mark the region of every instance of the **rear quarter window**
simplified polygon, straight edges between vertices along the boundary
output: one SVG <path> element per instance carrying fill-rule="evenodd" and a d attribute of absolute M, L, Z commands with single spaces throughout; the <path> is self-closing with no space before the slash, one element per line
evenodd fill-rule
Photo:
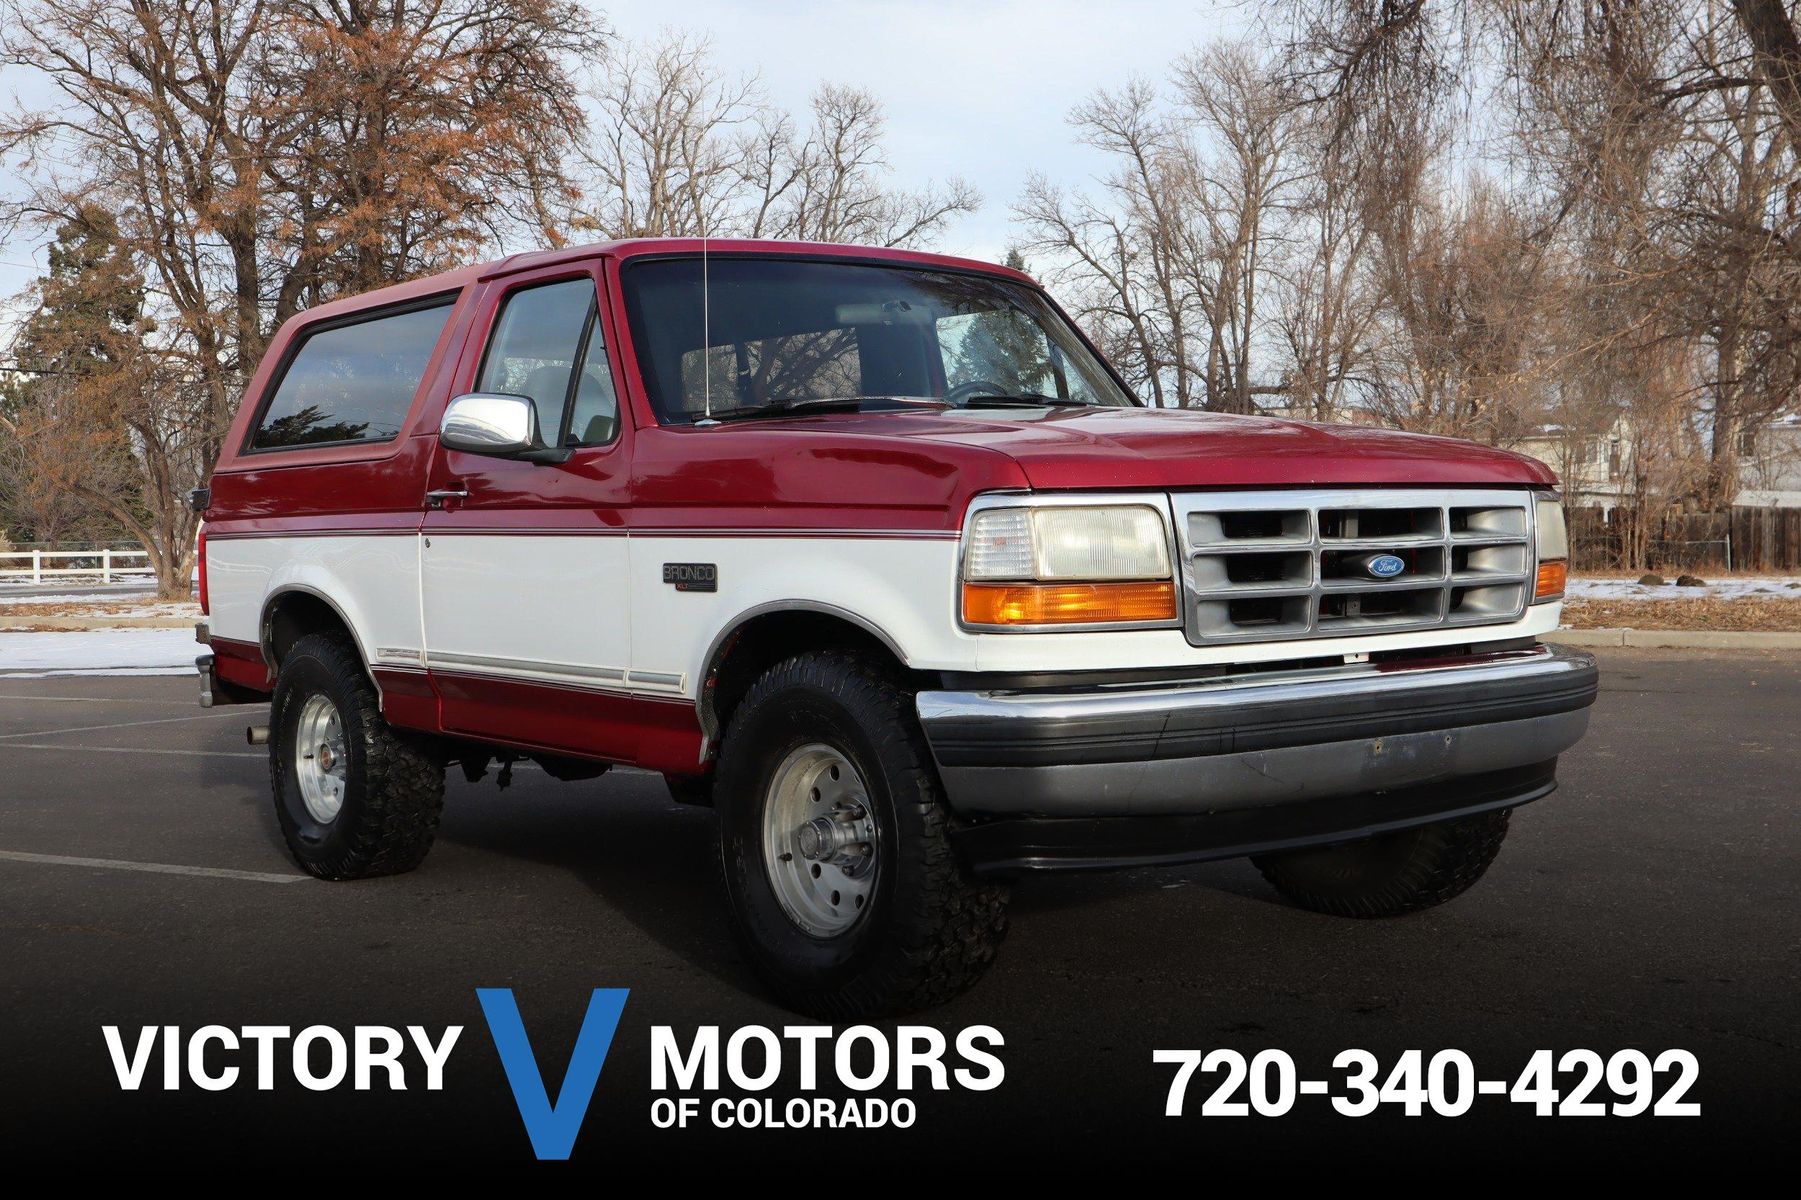
<path fill-rule="evenodd" d="M 306 334 L 288 360 L 258 420 L 250 442 L 251 451 L 389 441 L 397 438 L 453 306 L 453 297 L 439 301 L 330 326 Z"/>

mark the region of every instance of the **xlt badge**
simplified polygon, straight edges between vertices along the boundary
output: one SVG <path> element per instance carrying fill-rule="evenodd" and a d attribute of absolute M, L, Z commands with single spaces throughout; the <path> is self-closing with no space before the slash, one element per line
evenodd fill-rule
<path fill-rule="evenodd" d="M 716 592 L 718 579 L 717 565 L 713 563 L 664 563 L 663 568 L 663 581 L 674 586 L 677 591 L 688 592 Z"/>

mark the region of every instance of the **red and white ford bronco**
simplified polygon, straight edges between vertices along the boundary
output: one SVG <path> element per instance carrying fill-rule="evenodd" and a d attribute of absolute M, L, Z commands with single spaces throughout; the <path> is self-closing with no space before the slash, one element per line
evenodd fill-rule
<path fill-rule="evenodd" d="M 1461 440 L 1145 407 L 1030 277 L 991 265 L 921 253 L 790 243 L 649 240 L 522 255 L 328 304 L 286 323 L 248 389 L 204 506 L 202 704 L 273 699 L 267 726 L 275 809 L 292 854 L 311 874 L 339 881 L 410 870 L 432 845 L 449 764 L 473 778 L 524 757 L 559 779 L 588 779 L 619 763 L 663 773 L 676 798 L 716 806 L 725 894 L 750 960 L 790 1005 L 835 1019 L 914 1008 L 950 998 L 986 969 L 1004 932 L 1007 881 L 1023 871 L 1248 857 L 1297 904 L 1350 917 L 1397 914 L 1446 901 L 1473 884 L 1497 854 L 1512 808 L 1551 792 L 1557 758 L 1583 735 L 1598 679 L 1591 658 L 1540 644 L 1558 624 L 1568 548 L 1553 475 L 1538 461 Z"/>

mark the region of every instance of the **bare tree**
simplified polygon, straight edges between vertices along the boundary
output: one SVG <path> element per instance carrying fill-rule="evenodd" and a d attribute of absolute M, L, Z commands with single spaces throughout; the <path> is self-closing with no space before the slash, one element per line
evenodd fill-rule
<path fill-rule="evenodd" d="M 571 65 L 598 51 L 603 32 L 570 0 L 15 0 L 0 2 L 0 64 L 34 73 L 53 97 L 43 108 L 0 117 L 0 151 L 18 165 L 21 189 L 0 211 L 0 227 L 53 226 L 88 208 L 115 214 L 118 240 L 144 272 L 154 326 L 147 329 L 137 393 L 78 388 L 93 406 L 87 419 L 110 422 L 126 439 L 140 472 L 134 502 L 165 591 L 186 591 L 195 532 L 184 494 L 205 479 L 243 381 L 260 361 L 276 324 L 294 312 L 338 294 L 430 271 L 517 226 L 541 231 L 570 200 L 560 159 L 583 125 Z"/>
<path fill-rule="evenodd" d="M 1492 184 L 1476 183 L 1464 199 L 1443 200 L 1431 175 L 1421 173 L 1406 198 L 1377 230 L 1376 269 L 1387 328 L 1380 377 L 1370 393 L 1371 404 L 1394 426 L 1503 442 L 1515 438 L 1541 415 L 1539 370 L 1546 359 L 1542 303 L 1548 292 L 1543 248 L 1534 242 L 1525 219 Z"/>
<path fill-rule="evenodd" d="M 1345 417 L 1351 398 L 1374 382 L 1368 371 L 1371 362 L 1379 295 L 1367 269 L 1375 227 L 1364 218 L 1364 197 L 1343 151 L 1322 122 L 1301 118 L 1295 156 L 1302 170 L 1287 247 L 1273 273 L 1272 318 L 1288 362 L 1287 390 L 1290 412 L 1324 422 Z"/>
<path fill-rule="evenodd" d="M 1753 51 L 1756 71 L 1771 93 L 1792 147 L 1801 148 L 1801 35 L 1797 35 L 1792 8 L 1781 0 L 1733 0 L 1733 7 L 1740 25 Z"/>
<path fill-rule="evenodd" d="M 777 201 L 759 210 L 764 219 L 750 228 L 752 235 L 829 242 L 857 242 L 887 246 L 919 245 L 933 237 L 956 215 L 973 211 L 981 205 L 978 192 L 954 176 L 941 185 L 928 182 L 916 192 L 891 186 L 883 146 L 885 122 L 879 101 L 867 90 L 828 84 L 815 91 L 811 104 L 811 122 L 805 137 L 791 144 L 783 161 L 790 181 Z"/>
<path fill-rule="evenodd" d="M 628 46 L 618 54 L 592 96 L 598 113 L 593 140 L 583 153 L 597 184 L 584 224 L 609 236 L 743 236 L 915 246 L 937 235 L 950 219 L 979 206 L 977 193 L 957 179 L 911 191 L 894 186 L 883 149 L 884 119 L 879 101 L 868 91 L 828 83 L 816 92 L 803 122 L 769 104 L 754 76 L 729 77 L 715 64 L 708 41 L 676 31 L 648 45 Z"/>
<path fill-rule="evenodd" d="M 1182 262 L 1186 216 L 1180 206 L 1191 188 L 1190 163 L 1173 120 L 1162 110 L 1154 87 L 1135 80 L 1116 92 L 1100 91 L 1072 111 L 1070 121 L 1082 141 L 1104 152 L 1119 165 L 1102 182 L 1099 196 L 1069 195 L 1039 175 L 1032 177 L 1014 211 L 1026 232 L 1022 249 L 1048 262 L 1051 273 L 1072 285 L 1082 315 L 1097 326 L 1134 383 L 1149 390 L 1157 406 L 1187 407 L 1198 403 L 1205 391 L 1202 375 L 1191 355 L 1189 328 L 1202 325 L 1196 298 Z"/>
<path fill-rule="evenodd" d="M 1075 293 L 1082 313 L 1154 404 L 1250 412 L 1256 395 L 1282 391 L 1276 382 L 1258 381 L 1255 360 L 1264 340 L 1261 310 L 1286 212 L 1300 177 L 1288 160 L 1293 111 L 1265 65 L 1243 44 L 1222 44 L 1189 55 L 1175 64 L 1171 98 L 1143 80 L 1092 96 L 1074 109 L 1069 119 L 1081 141 L 1103 152 L 1115 165 L 1093 194 L 1071 194 L 1035 176 L 1014 208 L 1028 249 Z"/>
<path fill-rule="evenodd" d="M 764 147 L 784 147 L 788 137 L 779 122 L 771 122 L 753 76 L 729 80 L 714 66 L 706 40 L 673 33 L 655 45 L 624 45 L 591 94 L 597 111 L 591 143 L 582 151 L 596 178 L 586 223 L 610 236 L 692 236 L 721 230 L 734 223 L 746 178 L 782 156 Z M 778 197 L 785 187 L 774 164 L 767 173 L 767 188 Z"/>
<path fill-rule="evenodd" d="M 1322 112 L 1365 178 L 1396 179 L 1395 130 L 1411 111 L 1456 129 L 1459 155 L 1499 153 L 1514 180 L 1515 208 L 1535 225 L 1534 243 L 1556 248 L 1566 311 L 1581 317 L 1561 331 L 1553 404 L 1589 397 L 1597 417 L 1624 404 L 1616 380 L 1634 355 L 1656 354 L 1669 339 L 1704 351 L 1710 366 L 1693 378 L 1689 401 L 1712 465 L 1694 484 L 1696 500 L 1714 508 L 1733 502 L 1740 448 L 1757 426 L 1792 408 L 1801 385 L 1801 252 L 1796 207 L 1801 51 L 1789 5 L 1751 0 L 1697 4 L 1666 0 L 1621 4 L 1592 0 L 1483 0 L 1469 5 L 1343 0 L 1308 5 L 1280 0 L 1267 6 L 1287 33 L 1288 63 L 1296 87 Z M 1477 45 L 1497 47 L 1500 74 L 1477 66 Z M 1676 358 L 1693 366 L 1704 357 L 1687 351 Z"/>
<path fill-rule="evenodd" d="M 1290 155 L 1296 127 L 1292 102 L 1271 71 L 1242 43 L 1219 43 L 1178 60 L 1173 74 L 1181 106 L 1177 117 L 1196 130 L 1210 150 L 1192 151 L 1188 177 L 1194 193 L 1189 206 L 1199 225 L 1189 231 L 1185 254 L 1208 325 L 1206 372 L 1208 407 L 1242 413 L 1255 412 L 1253 393 L 1277 389 L 1253 383 L 1254 359 L 1261 331 L 1259 305 L 1268 288 L 1270 268 L 1299 176 Z"/>

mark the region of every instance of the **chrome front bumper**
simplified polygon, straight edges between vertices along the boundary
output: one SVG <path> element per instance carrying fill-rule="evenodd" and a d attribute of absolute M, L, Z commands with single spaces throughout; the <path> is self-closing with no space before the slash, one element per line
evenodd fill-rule
<path fill-rule="evenodd" d="M 1448 659 L 1239 674 L 1170 686 L 1067 690 L 920 692 L 918 714 L 953 808 L 968 816 L 1113 817 L 1135 815 L 1198 815 L 1389 792 L 1549 762 L 1584 736 L 1599 680 L 1593 657 L 1580 652 L 1542 646 Z"/>

